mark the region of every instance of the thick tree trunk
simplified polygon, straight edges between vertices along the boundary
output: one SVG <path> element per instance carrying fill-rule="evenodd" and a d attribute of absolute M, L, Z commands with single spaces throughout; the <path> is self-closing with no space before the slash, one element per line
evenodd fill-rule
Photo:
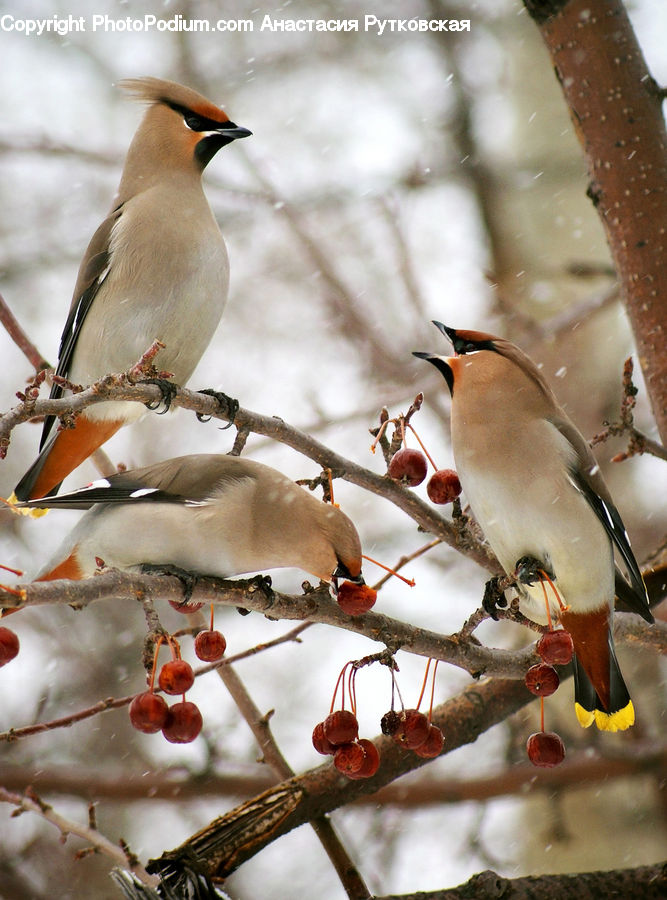
<path fill-rule="evenodd" d="M 667 136 L 662 111 L 662 94 L 649 72 L 621 0 L 523 0 L 547 45 L 586 159 L 590 179 L 589 194 L 603 222 L 619 277 L 656 423 L 663 443 L 667 446 Z"/>

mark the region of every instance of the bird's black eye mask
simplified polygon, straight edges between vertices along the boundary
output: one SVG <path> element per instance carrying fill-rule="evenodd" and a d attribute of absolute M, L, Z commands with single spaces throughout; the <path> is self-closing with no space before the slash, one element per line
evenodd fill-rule
<path fill-rule="evenodd" d="M 218 131 L 222 128 L 229 127 L 235 127 L 232 122 L 221 121 L 206 117 L 178 104 L 165 100 L 166 105 L 182 116 L 187 127 L 196 132 L 205 132 Z"/>
<path fill-rule="evenodd" d="M 477 340 L 452 331 L 449 335 L 454 351 L 459 355 L 464 355 L 482 350 L 488 350 L 496 352 L 498 351 L 493 341 L 488 339 Z"/>
<path fill-rule="evenodd" d="M 433 319 L 433 323 L 450 342 L 456 354 L 463 355 L 482 350 L 498 351 L 493 340 L 490 336 L 479 332 L 464 330 L 459 331 Z"/>

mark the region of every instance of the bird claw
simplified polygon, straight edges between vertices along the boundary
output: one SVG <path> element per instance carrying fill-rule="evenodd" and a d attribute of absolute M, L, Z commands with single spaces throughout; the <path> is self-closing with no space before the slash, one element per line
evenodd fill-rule
<path fill-rule="evenodd" d="M 486 582 L 482 604 L 484 610 L 494 621 L 498 621 L 498 609 L 503 609 L 507 608 L 507 600 L 504 594 L 504 590 L 500 586 L 501 576 L 494 576 Z"/>
<path fill-rule="evenodd" d="M 229 417 L 228 425 L 222 426 L 221 430 L 225 430 L 232 425 L 240 407 L 239 401 L 213 389 L 202 389 L 197 392 L 205 394 L 214 398 L 224 415 Z M 205 422 L 209 421 L 211 417 L 201 413 L 196 413 L 197 419 L 201 422 Z"/>
<path fill-rule="evenodd" d="M 162 396 L 160 400 L 153 402 L 149 402 L 144 405 L 151 411 L 155 411 L 163 403 L 165 408 L 158 413 L 160 415 L 164 414 L 170 409 L 172 401 L 176 395 L 178 389 L 176 385 L 169 381 L 163 378 L 156 377 L 152 378 L 143 379 L 138 383 L 147 384 L 155 384 L 160 390 Z"/>
<path fill-rule="evenodd" d="M 170 564 L 162 565 L 145 563 L 141 565 L 142 574 L 167 575 L 174 576 L 180 580 L 183 588 L 183 598 L 178 605 L 185 605 L 190 601 L 195 587 L 199 579 L 198 575 L 181 567 Z"/>
<path fill-rule="evenodd" d="M 514 578 L 523 584 L 530 586 L 536 582 L 544 580 L 544 574 L 553 581 L 557 580 L 555 576 L 549 569 L 544 562 L 532 556 L 526 555 L 518 559 L 515 565 Z"/>

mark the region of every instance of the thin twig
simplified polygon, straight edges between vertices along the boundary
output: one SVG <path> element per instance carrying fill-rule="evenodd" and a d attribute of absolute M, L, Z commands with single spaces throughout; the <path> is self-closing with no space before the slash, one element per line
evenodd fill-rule
<path fill-rule="evenodd" d="M 634 384 L 632 377 L 633 373 L 633 360 L 630 356 L 624 363 L 622 380 L 623 390 L 619 418 L 615 423 L 605 423 L 605 429 L 593 437 L 590 442 L 591 447 L 606 441 L 613 436 L 628 434 L 628 445 L 626 450 L 617 454 L 612 458 L 612 462 L 621 462 L 637 454 L 647 453 L 667 461 L 667 448 L 645 435 L 634 426 L 634 411 L 638 389 Z"/>
<path fill-rule="evenodd" d="M 32 366 L 38 371 L 51 368 L 49 364 L 29 338 L 11 311 L 1 293 L 0 296 L 0 322 L 16 345 L 26 357 Z"/>
<path fill-rule="evenodd" d="M 65 840 L 70 834 L 74 834 L 86 841 L 95 851 L 102 852 L 124 868 L 130 868 L 143 883 L 155 887 L 160 882 L 154 877 L 149 875 L 144 868 L 118 846 L 114 844 L 96 829 L 92 828 L 88 825 L 83 825 L 65 817 L 58 813 L 49 805 L 45 803 L 29 788 L 24 795 L 14 794 L 0 786 L 0 800 L 14 805 L 17 809 L 14 815 L 18 815 L 22 812 L 33 812 L 52 824 L 60 831 Z"/>

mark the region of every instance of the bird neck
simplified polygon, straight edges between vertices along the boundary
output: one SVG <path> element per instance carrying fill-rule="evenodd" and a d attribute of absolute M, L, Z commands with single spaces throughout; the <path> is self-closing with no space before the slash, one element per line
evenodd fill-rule
<path fill-rule="evenodd" d="M 165 179 L 175 179 L 201 188 L 201 176 L 203 169 L 193 153 L 200 136 L 188 131 L 179 116 L 171 110 L 161 107 L 154 108 L 148 110 L 133 139 L 128 151 L 118 193 L 121 202 Z"/>

